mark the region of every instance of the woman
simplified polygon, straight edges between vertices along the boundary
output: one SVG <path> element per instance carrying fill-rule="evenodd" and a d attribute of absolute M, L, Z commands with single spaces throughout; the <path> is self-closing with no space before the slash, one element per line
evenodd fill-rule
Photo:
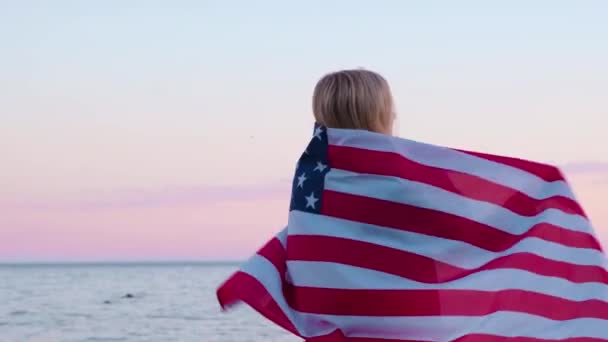
<path fill-rule="evenodd" d="M 314 90 L 313 99 L 313 111 L 316 121 L 327 128 L 361 129 L 391 135 L 395 118 L 394 103 L 390 88 L 386 80 L 380 75 L 374 72 L 362 69 L 344 70 L 328 74 L 319 80 Z"/>
<path fill-rule="evenodd" d="M 345 70 L 326 75 L 316 85 L 313 97 L 313 111 L 317 124 L 308 147 L 300 158 L 294 179 L 287 227 L 253 256 L 217 292 L 223 308 L 241 300 L 278 325 L 310 342 L 456 341 L 461 342 L 608 341 L 608 275 L 605 256 L 584 213 L 558 169 L 552 166 L 513 158 L 463 151 L 413 141 L 392 136 L 395 117 L 393 100 L 386 80 L 376 73 L 364 70 Z"/>

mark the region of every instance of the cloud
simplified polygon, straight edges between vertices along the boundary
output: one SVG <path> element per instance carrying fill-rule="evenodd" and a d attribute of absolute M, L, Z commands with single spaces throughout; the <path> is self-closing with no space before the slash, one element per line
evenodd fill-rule
<path fill-rule="evenodd" d="M 236 201 L 277 200 L 283 199 L 288 202 L 291 179 L 284 178 L 253 184 L 217 185 L 204 184 L 200 185 L 169 186 L 162 188 L 130 188 L 89 191 L 82 191 L 76 194 L 55 194 L 50 196 L 12 197 L 0 198 L 0 208 L 7 209 L 15 208 L 22 209 L 43 210 L 47 209 L 72 210 L 90 210 L 167 207 L 191 205 L 205 205 L 219 202 Z M 608 162 L 588 161 L 563 164 L 561 168 L 566 174 L 578 176 L 591 176 L 592 179 L 585 181 L 600 185 L 608 184 Z"/>
<path fill-rule="evenodd" d="M 120 189 L 104 191 L 92 191 L 75 195 L 68 195 L 40 198 L 21 198 L 17 200 L 9 198 L 0 199 L 0 208 L 53 209 L 73 209 L 84 210 L 145 207 L 160 207 L 186 205 L 206 204 L 229 201 L 245 201 L 275 199 L 289 199 L 289 193 L 291 185 L 289 179 L 283 179 L 272 182 L 263 182 L 255 184 L 172 186 L 159 189 Z"/>

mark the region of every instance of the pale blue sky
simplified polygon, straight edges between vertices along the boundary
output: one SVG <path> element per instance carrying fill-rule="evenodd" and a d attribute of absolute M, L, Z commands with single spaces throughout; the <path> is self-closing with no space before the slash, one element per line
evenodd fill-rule
<path fill-rule="evenodd" d="M 391 84 L 399 110 L 399 134 L 416 140 L 558 163 L 584 163 L 598 165 L 598 177 L 608 177 L 608 19 L 608 0 L 526 1 L 326 1 L 12 1 L 0 0 L 0 203 L 78 201 L 87 198 L 116 198 L 139 191 L 156 194 L 206 186 L 275 184 L 291 176 L 293 166 L 311 131 L 310 97 L 315 82 L 326 72 L 342 68 L 364 67 L 381 72 Z M 587 195 L 597 203 L 608 186 Z"/>

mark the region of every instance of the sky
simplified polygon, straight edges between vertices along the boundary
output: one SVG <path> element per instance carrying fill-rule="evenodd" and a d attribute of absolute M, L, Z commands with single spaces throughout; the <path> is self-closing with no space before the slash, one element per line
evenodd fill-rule
<path fill-rule="evenodd" d="M 308 141 L 312 128 L 311 95 L 315 82 L 325 73 L 339 69 L 363 67 L 383 74 L 390 84 L 398 107 L 398 135 L 419 141 L 543 161 L 561 166 L 605 246 L 608 242 L 608 140 L 605 133 L 608 126 L 608 2 L 600 0 L 418 1 L 311 0 L 300 2 L 272 1 L 0 1 L 0 261 L 237 260 L 248 256 L 286 224 L 290 181 L 297 158 Z"/>

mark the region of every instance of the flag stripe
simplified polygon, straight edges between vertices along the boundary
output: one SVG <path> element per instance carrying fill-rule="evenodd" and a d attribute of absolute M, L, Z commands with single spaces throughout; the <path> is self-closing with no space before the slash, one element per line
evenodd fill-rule
<path fill-rule="evenodd" d="M 342 328 L 343 335 L 335 332 L 332 339 L 323 337 L 311 338 L 305 341 L 324 342 L 355 342 L 418 341 L 486 342 L 499 341 L 531 341 L 538 342 L 545 341 L 549 342 L 582 341 L 604 342 L 608 341 L 606 334 L 607 325 L 598 319 L 581 319 L 559 322 L 536 316 L 519 313 L 501 312 L 485 316 L 457 317 L 383 317 L 318 315 Z M 347 339 L 338 339 L 346 334 Z M 516 331 L 527 331 L 523 335 Z"/>
<path fill-rule="evenodd" d="M 556 339 L 542 339 L 526 337 L 507 337 L 491 335 L 483 334 L 477 334 L 473 335 L 468 335 L 454 340 L 454 342 L 547 342 L 551 341 L 568 342 L 603 342 L 608 341 L 607 339 L 599 338 L 594 338 L 580 337 L 576 338 Z M 364 341 L 351 341 L 354 342 L 366 342 Z M 387 342 L 380 340 L 376 342 Z"/>
<path fill-rule="evenodd" d="M 477 334 L 473 335 L 468 335 L 454 340 L 454 342 L 543 342 L 547 341 L 572 342 L 603 342 L 608 341 L 607 339 L 580 337 L 574 338 L 558 339 L 542 339 L 527 337 L 507 337 L 491 335 L 483 334 Z M 354 342 L 364 342 L 362 341 L 351 341 Z M 380 342 L 387 342 L 385 341 L 377 341 Z"/>
<path fill-rule="evenodd" d="M 286 227 L 285 227 L 274 237 L 277 239 L 278 239 L 284 249 L 286 249 L 286 244 L 288 232 L 288 228 Z"/>
<path fill-rule="evenodd" d="M 548 209 L 540 214 L 531 217 L 519 215 L 501 206 L 464 197 L 424 183 L 410 181 L 395 177 L 371 175 L 363 175 L 341 170 L 333 169 L 326 175 L 325 184 L 325 190 L 330 190 L 362 197 L 385 200 L 377 204 L 391 205 L 400 204 L 432 210 L 431 214 L 435 216 L 441 216 L 443 220 L 457 220 L 456 216 L 480 224 L 514 234 L 523 234 L 537 224 L 546 223 L 568 230 L 589 234 L 589 221 L 582 216 L 567 214 L 554 209 Z M 392 215 L 402 221 L 410 221 L 403 219 L 403 215 Z M 323 201 L 328 201 L 324 196 Z M 444 225 L 449 221 L 443 221 Z"/>
<path fill-rule="evenodd" d="M 380 134 L 371 134 L 339 129 L 328 129 L 329 146 L 347 146 L 362 149 L 396 153 L 408 159 L 424 165 L 461 172 L 472 175 L 503 185 L 526 194 L 531 197 L 539 199 L 561 196 L 577 200 L 565 180 L 545 181 L 540 177 L 523 169 L 500 163 L 478 156 L 444 147 L 421 143 L 405 139 L 396 139 L 388 142 L 387 137 Z"/>
<path fill-rule="evenodd" d="M 542 275 L 561 278 L 576 283 L 592 282 L 608 284 L 607 274 L 598 272 L 601 268 L 594 266 L 583 266 L 569 264 L 548 259 L 529 253 L 519 253 L 497 258 L 478 268 L 472 269 L 464 269 L 423 256 L 409 252 L 382 246 L 367 242 L 323 236 L 289 235 L 288 240 L 289 249 L 287 253 L 287 260 L 333 262 L 371 269 L 403 277 L 417 281 L 431 284 L 448 282 L 466 277 L 476 272 L 500 269 L 518 269 Z M 403 265 L 416 265 L 406 267 Z"/>
<path fill-rule="evenodd" d="M 562 339 L 543 339 L 531 337 L 509 337 L 484 334 L 470 334 L 451 341 L 454 342 L 606 342 L 608 339 L 582 337 L 578 337 Z M 433 341 L 428 341 L 405 339 L 392 339 L 378 338 L 356 337 L 345 337 L 340 331 L 336 331 L 329 335 L 307 339 L 306 342 L 431 342 Z"/>
<path fill-rule="evenodd" d="M 538 342 L 545 341 L 550 342 L 579 341 L 607 342 L 606 325 L 598 319 L 581 319 L 558 322 L 535 316 L 517 313 L 502 312 L 480 317 L 384 317 L 319 315 L 325 319 L 343 328 L 343 334 L 334 333 L 333 339 L 324 337 L 310 338 L 305 341 L 318 342 L 357 342 L 428 341 L 488 342 L 497 341 L 530 341 Z M 514 331 L 527 331 L 525 335 L 520 334 L 514 335 Z M 339 339 L 343 335 L 348 335 L 348 339 Z M 358 327 L 368 327 L 363 329 Z"/>
<path fill-rule="evenodd" d="M 482 316 L 501 311 L 521 312 L 539 316 L 558 321 L 582 318 L 591 318 L 608 319 L 608 303 L 596 300 L 577 302 L 543 294 L 518 290 L 488 291 L 464 290 L 381 290 L 367 289 L 363 290 L 298 287 L 294 286 L 287 289 L 285 295 L 291 307 L 298 311 L 317 314 L 343 315 L 390 316 Z"/>
<path fill-rule="evenodd" d="M 288 305 L 283 294 L 280 274 L 273 265 L 281 262 L 281 256 L 277 256 L 277 260 L 269 261 L 263 257 L 256 255 L 243 265 L 242 271 L 257 279 L 268 291 L 261 293 L 261 298 L 274 300 L 280 308 L 299 329 L 299 336 L 311 337 L 330 334 L 338 327 L 350 338 L 356 337 L 406 339 L 423 341 L 452 340 L 471 334 L 485 334 L 501 336 L 512 336 L 514 327 L 518 327 L 519 331 L 527 331 L 526 335 L 518 332 L 519 336 L 531 337 L 558 341 L 565 338 L 578 337 L 605 338 L 608 330 L 608 321 L 591 318 L 584 318 L 565 321 L 555 321 L 538 316 L 515 312 L 499 312 L 480 317 L 470 316 L 405 316 L 401 317 L 389 316 L 370 316 L 366 315 L 356 316 L 316 314 L 305 313 L 295 310 Z M 271 297 L 265 297 L 267 293 Z"/>
<path fill-rule="evenodd" d="M 448 289 L 490 291 L 497 291 L 511 289 L 518 289 L 526 291 L 544 293 L 553 296 L 575 301 L 582 301 L 592 299 L 608 301 L 605 295 L 607 288 L 606 284 L 590 283 L 576 284 L 560 278 L 540 275 L 526 271 L 515 269 L 501 269 L 481 271 L 472 274 L 449 282 L 432 284 L 416 281 L 403 277 L 371 269 L 341 263 L 293 260 L 288 260 L 287 264 L 291 275 L 291 283 L 296 286 L 307 287 L 323 287 L 337 289 L 379 289 L 383 290 L 434 289 Z"/>
<path fill-rule="evenodd" d="M 278 237 L 275 237 L 265 244 L 258 252 L 259 255 L 264 257 L 268 260 L 273 263 L 273 264 L 280 274 L 284 275 L 286 270 L 285 255 L 285 250 Z"/>
<path fill-rule="evenodd" d="M 275 303 L 291 325 L 280 325 L 299 336 L 304 336 L 306 337 L 324 335 L 331 333 L 336 328 L 322 318 L 314 315 L 304 315 L 290 307 L 284 294 L 284 289 L 291 286 L 284 281 L 287 278 L 273 265 L 285 263 L 285 255 L 270 255 L 275 259 L 270 260 L 256 253 L 249 261 L 242 266 L 240 273 L 246 274 L 252 278 L 264 288 L 262 292 L 251 280 L 247 281 L 242 281 L 242 287 L 234 291 L 258 291 L 255 297 L 251 298 L 248 297 L 242 300 L 250 305 L 255 305 L 263 307 L 268 303 Z M 296 331 L 291 330 L 291 327 L 297 327 Z"/>
<path fill-rule="evenodd" d="M 240 301 L 246 303 L 265 317 L 287 330 L 298 335 L 298 330 L 286 315 L 285 307 L 281 308 L 270 293 L 268 292 L 268 288 L 253 276 L 244 272 L 237 272 L 222 285 L 217 293 L 218 299 L 221 305 L 224 309 Z"/>
<path fill-rule="evenodd" d="M 564 180 L 564 178 L 560 171 L 556 167 L 549 165 L 517 158 L 487 154 L 478 152 L 455 149 L 457 151 L 502 164 L 517 168 L 533 174 L 546 181 L 552 182 Z"/>
<path fill-rule="evenodd" d="M 599 271 L 604 274 L 603 279 L 608 279 L 608 272 L 606 272 L 605 261 L 601 252 L 588 249 L 577 249 L 534 238 L 525 238 L 511 248 L 500 252 L 492 252 L 458 240 L 430 236 L 420 233 L 394 229 L 325 216 L 296 211 L 292 211 L 289 215 L 289 219 L 292 223 L 289 229 L 289 235 L 311 235 L 335 237 L 365 242 L 413 253 L 431 258 L 458 267 L 468 269 L 478 268 L 498 258 L 519 253 L 534 254 L 546 259 L 563 262 L 567 264 L 587 266 L 597 266 Z"/>
<path fill-rule="evenodd" d="M 471 334 L 452 341 L 453 342 L 604 342 L 608 341 L 607 339 L 580 337 L 561 339 L 543 339 L 528 337 L 508 337 L 485 334 Z M 350 337 L 346 338 L 343 334 L 337 331 L 329 335 L 307 339 L 306 342 L 433 342 L 431 341 L 427 341 L 406 339 L 391 339 L 377 338 L 355 337 Z"/>
<path fill-rule="evenodd" d="M 417 233 L 465 242 L 483 249 L 494 252 L 506 251 L 527 238 L 537 238 L 567 247 L 579 247 L 583 245 L 589 248 L 579 248 L 582 252 L 592 256 L 596 262 L 601 251 L 594 249 L 588 234 L 572 231 L 541 222 L 531 227 L 528 231 L 515 233 L 499 230 L 485 224 L 473 221 L 464 217 L 430 209 L 329 190 L 324 190 L 323 195 L 323 201 L 321 205 L 321 213 L 325 216 Z M 455 207 L 454 211 L 468 209 L 463 207 Z M 403 220 L 402 216 L 407 216 L 409 220 Z"/>
<path fill-rule="evenodd" d="M 424 165 L 406 158 L 396 153 L 369 150 L 344 146 L 329 146 L 328 150 L 329 158 L 332 168 L 359 173 L 398 177 L 412 181 L 428 184 L 473 199 L 491 203 L 504 207 L 523 216 L 535 216 L 550 208 L 561 210 L 566 213 L 584 216 L 584 212 L 578 203 L 570 198 L 561 196 L 556 196 L 544 199 L 535 199 L 522 192 L 485 179 L 458 171 L 448 170 Z"/>

